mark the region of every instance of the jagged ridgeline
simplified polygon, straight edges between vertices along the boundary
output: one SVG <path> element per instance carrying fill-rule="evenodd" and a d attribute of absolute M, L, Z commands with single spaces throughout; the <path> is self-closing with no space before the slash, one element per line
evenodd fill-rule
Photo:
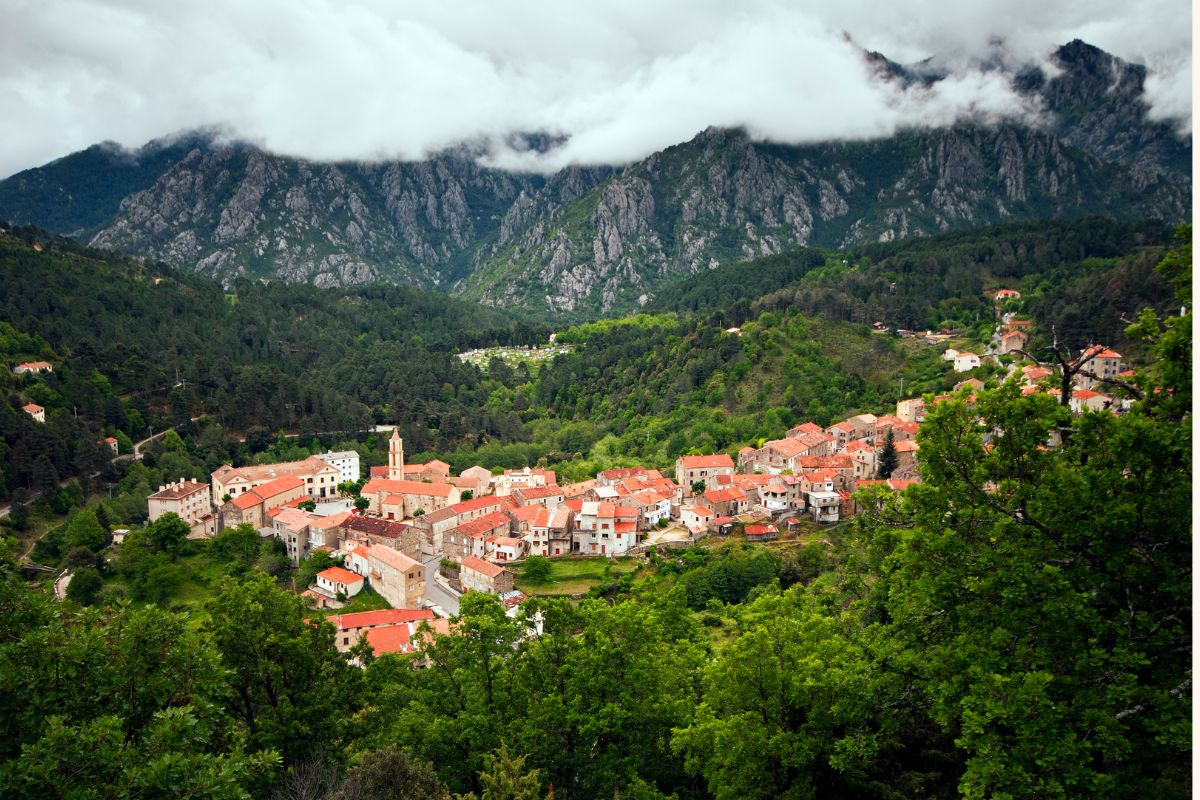
<path fill-rule="evenodd" d="M 325 286 L 389 282 L 459 293 L 495 306 L 521 306 L 582 316 L 625 312 L 652 300 L 666 283 L 680 276 L 809 244 L 838 249 L 1018 219 L 1064 219 L 1096 214 L 1125 219 L 1185 220 L 1191 207 L 1190 140 L 1146 116 L 1145 67 L 1129 64 L 1084 43 L 1075 41 L 1056 52 L 1057 76 L 1030 69 L 1013 75 L 1014 85 L 1045 109 L 1040 123 L 965 123 L 942 129 L 906 130 L 886 139 L 793 146 L 753 141 L 744 131 L 713 129 L 624 168 L 568 168 L 551 175 L 512 173 L 479 166 L 476 150 L 458 149 L 418 162 L 328 164 L 283 157 L 201 134 L 154 142 L 135 152 L 100 145 L 0 182 L 0 217 L 41 226 L 103 246 L 160 259 L 230 284 L 239 277 L 266 277 Z M 934 81 L 940 77 L 875 58 L 883 81 Z"/>

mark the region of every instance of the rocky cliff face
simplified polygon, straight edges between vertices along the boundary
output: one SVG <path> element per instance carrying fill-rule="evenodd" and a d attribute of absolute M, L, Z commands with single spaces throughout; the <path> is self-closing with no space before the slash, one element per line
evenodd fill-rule
<path fill-rule="evenodd" d="M 1071 217 L 1089 214 L 1184 219 L 1189 206 L 1190 182 L 1158 175 L 1136 175 L 1134 166 L 1112 163 L 1066 144 L 1054 134 L 1012 125 L 993 127 L 961 125 L 951 129 L 908 133 L 882 141 L 794 147 L 753 142 L 743 132 L 713 129 L 628 168 L 568 205 L 554 221 L 539 220 L 494 257 L 496 267 L 471 275 L 456 288 L 489 304 L 543 305 L 557 311 L 606 311 L 643 304 L 664 279 L 715 267 L 730 261 L 774 254 L 794 245 L 815 244 L 837 247 L 939 232 L 958 226 L 989 224 L 1015 218 Z"/>
<path fill-rule="evenodd" d="M 807 243 L 840 247 L 1026 217 L 1110 216 L 1185 219 L 1191 207 L 1190 141 L 1146 117 L 1143 70 L 1078 41 L 1057 52 L 1058 75 L 1028 69 L 1014 77 L 1018 90 L 1039 96 L 1048 116 L 1045 128 L 964 123 L 948 129 L 908 131 L 884 140 L 791 146 L 753 141 L 742 131 L 713 129 L 622 169 L 573 167 L 545 177 L 481 168 L 470 151 L 453 151 L 417 163 L 325 164 L 272 155 L 246 145 L 219 144 L 202 135 L 150 146 L 132 155 L 98 147 L 0 182 L 0 216 L 90 238 L 91 243 L 166 260 L 229 282 L 241 276 L 340 285 L 389 280 L 462 293 L 488 303 L 580 312 L 633 308 L 649 299 L 665 280 Z M 900 67 L 872 53 L 881 80 L 937 81 L 935 69 Z"/>
<path fill-rule="evenodd" d="M 151 186 L 124 199 L 118 216 L 94 235 L 93 245 L 128 250 L 184 265 L 226 282 L 238 277 L 269 277 L 328 286 L 390 281 L 435 288 L 463 262 L 479 239 L 500 225 L 500 217 L 487 211 L 512 205 L 520 195 L 536 190 L 539 179 L 482 169 L 467 155 L 443 155 L 425 162 L 377 164 L 322 164 L 275 156 L 244 146 L 194 148 Z"/>

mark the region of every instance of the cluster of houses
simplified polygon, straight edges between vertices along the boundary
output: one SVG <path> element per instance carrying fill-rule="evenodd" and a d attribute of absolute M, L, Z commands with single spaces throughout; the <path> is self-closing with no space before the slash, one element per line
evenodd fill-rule
<path fill-rule="evenodd" d="M 518 597 L 507 565 L 531 556 L 618 556 L 642 551 L 668 529 L 691 541 L 710 534 L 739 531 L 755 542 L 777 538 L 781 527 L 795 528 L 804 519 L 831 524 L 858 513 L 855 491 L 881 482 L 898 491 L 919 480 L 917 436 L 925 416 L 926 398 L 900 400 L 891 415 L 857 414 L 827 427 L 808 422 L 795 426 L 779 438 L 729 454 L 685 455 L 677 459 L 673 475 L 640 466 L 604 470 L 585 482 L 560 484 L 554 471 L 525 467 L 495 474 L 476 465 L 455 476 L 446 462 L 405 463 L 403 441 L 395 430 L 388 442 L 388 464 L 372 468 L 360 492 L 367 508 L 353 508 L 338 486 L 360 478 L 357 452 L 329 453 L 294 462 L 240 467 L 222 466 L 211 474 L 211 484 L 183 480 L 164 486 L 149 499 L 151 520 L 171 511 L 189 523 L 195 536 L 214 536 L 220 529 L 244 523 L 283 542 L 294 565 L 320 549 L 340 558 L 342 565 L 322 571 L 307 592 L 316 604 L 334 607 L 369 585 L 392 605 L 396 617 L 347 615 L 339 630 L 340 647 L 349 648 L 362 634 L 385 651 L 419 646 L 415 625 L 427 614 L 425 565 L 451 561 L 454 588 Z M 1094 390 L 1101 379 L 1127 375 L 1118 353 L 1096 345 L 1082 354 L 1095 378 L 1080 375 L 1070 403 L 1077 410 L 1112 408 L 1111 399 Z M 1057 391 L 1050 368 L 1030 364 L 1019 371 L 1025 393 Z M 888 476 L 878 474 L 885 448 L 893 450 L 895 467 Z M 982 382 L 970 378 L 954 388 L 967 393 L 984 387 Z"/>

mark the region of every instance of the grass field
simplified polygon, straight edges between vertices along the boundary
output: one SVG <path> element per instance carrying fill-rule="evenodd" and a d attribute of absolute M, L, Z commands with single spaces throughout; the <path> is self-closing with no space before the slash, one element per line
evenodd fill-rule
<path fill-rule="evenodd" d="M 522 573 L 524 564 L 513 564 L 510 568 L 516 575 L 515 587 L 528 595 L 573 595 L 585 593 L 595 585 L 605 580 L 611 580 L 637 569 L 638 561 L 631 557 L 622 557 L 614 560 L 605 558 L 576 558 L 551 560 L 550 579 L 544 582 L 533 583 L 524 579 Z"/>
<path fill-rule="evenodd" d="M 348 600 L 341 609 L 324 609 L 320 612 L 326 616 L 337 614 L 344 614 L 392 608 L 387 600 L 369 587 L 365 587 L 358 594 Z"/>

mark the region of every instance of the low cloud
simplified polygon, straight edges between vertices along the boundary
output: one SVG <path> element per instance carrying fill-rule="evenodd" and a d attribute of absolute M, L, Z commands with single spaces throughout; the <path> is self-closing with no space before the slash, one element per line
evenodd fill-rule
<path fill-rule="evenodd" d="M 345 6 L 328 0 L 178 3 L 8 0 L 0 33 L 1 176 L 106 139 L 133 147 L 170 131 L 216 126 L 277 152 L 317 159 L 414 159 L 467 140 L 493 142 L 492 163 L 512 168 L 550 170 L 568 163 L 625 163 L 684 140 L 709 126 L 743 126 L 760 138 L 795 143 L 886 136 L 901 126 L 945 124 L 966 114 L 987 119 L 1036 115 L 998 74 L 972 66 L 989 49 L 1021 62 L 1042 61 L 1054 47 L 1077 36 L 1126 58 L 1164 68 L 1146 87 L 1155 116 L 1190 121 L 1190 10 L 1186 2 L 1094 3 L 1082 9 L 1026 0 L 965 4 L 943 0 L 893 4 L 848 0 L 833 10 L 815 0 L 800 3 L 626 0 L 575 8 L 535 0 L 498 4 L 472 0 L 412 7 L 380 1 Z M 956 67 L 955 76 L 928 89 L 883 82 L 861 55 L 863 46 L 904 62 L 935 55 Z M 536 131 L 562 137 L 566 143 L 546 155 L 501 146 L 516 134 Z"/>

